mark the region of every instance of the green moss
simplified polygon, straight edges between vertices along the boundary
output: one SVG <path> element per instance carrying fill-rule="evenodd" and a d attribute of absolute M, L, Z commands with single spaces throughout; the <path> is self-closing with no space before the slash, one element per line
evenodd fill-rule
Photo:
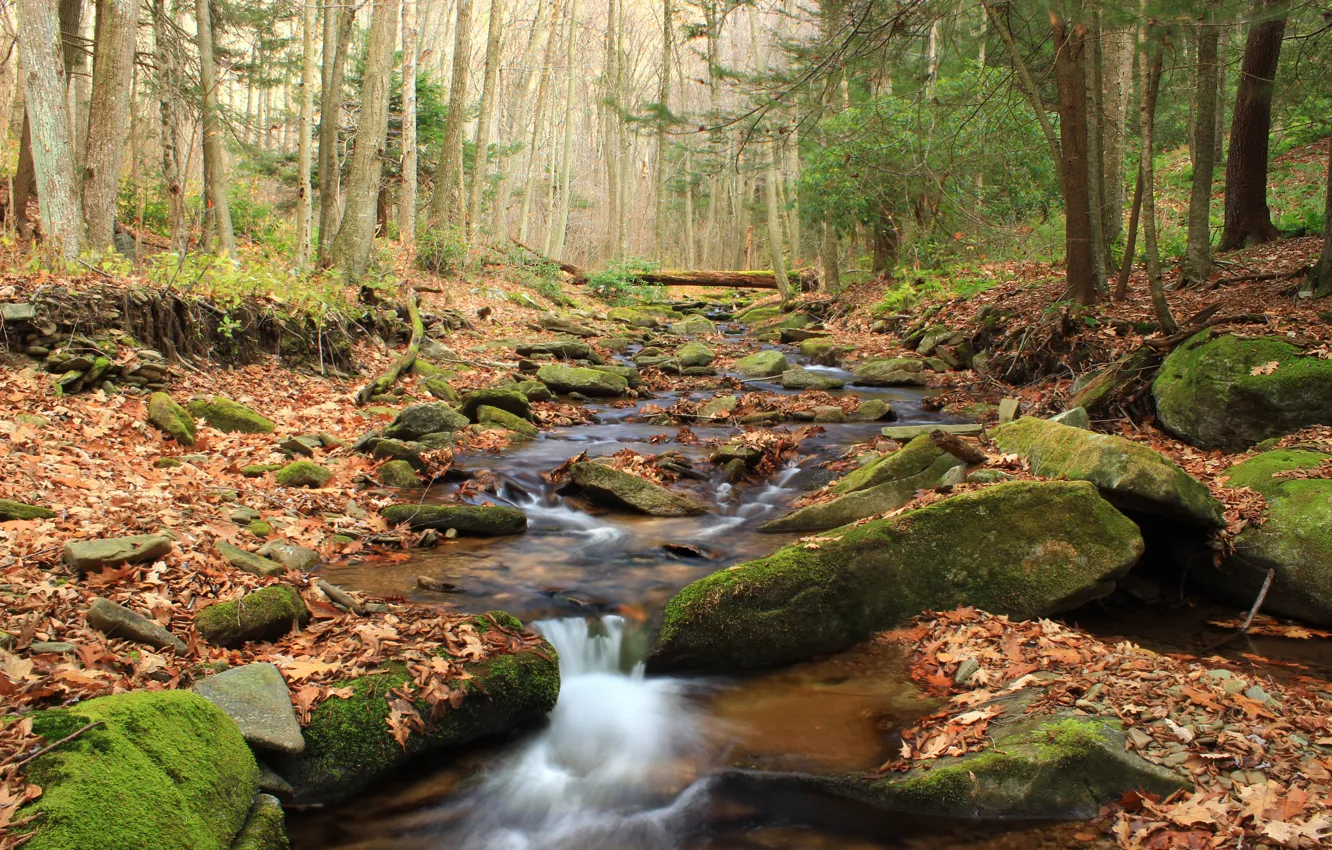
<path fill-rule="evenodd" d="M 184 462 L 180 458 L 170 457 L 158 458 L 153 464 L 153 468 L 162 469 L 176 468 L 182 466 Z"/>
<path fill-rule="evenodd" d="M 284 813 L 280 803 L 275 797 L 267 794 L 260 794 L 255 799 L 243 828 L 229 850 L 288 850 L 289 844 L 285 830 Z"/>
<path fill-rule="evenodd" d="M 296 588 L 285 585 L 271 585 L 246 594 L 238 599 L 226 602 L 215 603 L 202 608 L 195 614 L 195 625 L 206 640 L 217 645 L 231 647 L 238 646 L 248 641 L 277 639 L 309 618 L 308 612 Z"/>
<path fill-rule="evenodd" d="M 248 407 L 223 396 L 215 396 L 210 399 L 200 398 L 193 399 L 186 405 L 188 412 L 195 417 L 205 419 L 213 428 L 226 433 L 236 432 L 245 433 L 272 433 L 276 425 L 270 420 Z"/>
<path fill-rule="evenodd" d="M 261 520 L 254 520 L 248 524 L 247 530 L 256 537 L 262 539 L 266 538 L 273 533 L 273 528 L 267 521 Z"/>
<path fill-rule="evenodd" d="M 332 472 L 326 468 L 308 460 L 290 462 L 275 473 L 276 484 L 287 487 L 306 487 L 315 488 L 322 487 L 332 476 Z"/>
<path fill-rule="evenodd" d="M 155 392 L 150 397 L 148 408 L 148 420 L 180 444 L 190 446 L 194 445 L 196 438 L 196 424 L 189 412 L 178 404 L 166 392 Z"/>
<path fill-rule="evenodd" d="M 17 818 L 39 815 L 38 832 L 26 846 L 32 850 L 173 850 L 226 850 L 244 822 L 257 786 L 258 768 L 236 725 L 211 703 L 189 691 L 132 692 L 95 699 L 70 708 L 34 714 L 34 731 L 54 741 L 98 720 L 104 724 L 38 758 L 25 768 L 25 778 L 44 787 L 41 799 L 19 812 Z"/>
<path fill-rule="evenodd" d="M 275 472 L 283 468 L 284 465 L 279 463 L 269 463 L 265 464 L 252 464 L 241 467 L 241 473 L 244 477 L 251 478 L 261 477 L 270 472 Z"/>
<path fill-rule="evenodd" d="M 45 519 L 55 517 L 57 513 L 47 508 L 6 499 L 0 499 L 0 521 Z"/>
<path fill-rule="evenodd" d="M 483 405 L 478 407 L 476 415 L 479 423 L 496 426 L 514 433 L 531 438 L 538 436 L 539 432 L 536 426 L 524 419 L 499 408 Z"/>
<path fill-rule="evenodd" d="M 1264 452 L 1251 459 L 1232 466 L 1225 474 L 1227 478 L 1226 486 L 1230 488 L 1250 488 L 1265 495 L 1278 493 L 1290 483 L 1290 479 L 1272 478 L 1276 473 L 1316 467 L 1332 456 L 1320 452 L 1298 449 L 1286 449 Z"/>
<path fill-rule="evenodd" d="M 863 490 L 888 481 L 913 476 L 927 469 L 946 453 L 934 445 L 927 434 L 921 434 L 896 451 L 884 454 L 846 475 L 832 487 L 833 491 L 842 494 Z"/>

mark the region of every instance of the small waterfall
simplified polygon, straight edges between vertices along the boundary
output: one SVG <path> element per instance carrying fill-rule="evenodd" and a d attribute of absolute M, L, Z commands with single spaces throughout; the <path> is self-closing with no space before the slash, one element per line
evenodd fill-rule
<path fill-rule="evenodd" d="M 499 495 L 515 506 L 521 508 L 528 517 L 533 530 L 555 530 L 575 536 L 584 540 L 582 548 L 606 545 L 627 537 L 627 530 L 615 524 L 570 507 L 557 498 L 539 492 L 534 493 L 521 486 L 511 486 L 507 483 L 501 487 Z"/>
<path fill-rule="evenodd" d="M 705 723 L 680 680 L 644 677 L 642 660 L 632 657 L 626 620 L 610 615 L 598 621 L 571 619 L 540 621 L 534 625 L 560 653 L 561 691 L 547 728 L 513 757 L 497 766 L 480 789 L 459 846 L 481 850 L 672 850 L 682 845 L 694 813 L 706 796 L 706 782 L 694 781 L 705 762 L 707 738 Z"/>

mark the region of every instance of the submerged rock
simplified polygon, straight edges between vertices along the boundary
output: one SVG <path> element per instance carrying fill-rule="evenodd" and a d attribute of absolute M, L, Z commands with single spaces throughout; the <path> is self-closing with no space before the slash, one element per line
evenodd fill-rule
<path fill-rule="evenodd" d="M 776 350 L 761 350 L 738 360 L 735 365 L 736 371 L 745 376 L 751 378 L 775 377 L 785 372 L 789 368 L 789 364 L 783 352 Z"/>
<path fill-rule="evenodd" d="M 209 426 L 225 433 L 272 433 L 275 428 L 274 422 L 246 406 L 223 396 L 214 396 L 210 398 L 194 398 L 186 406 L 189 413 L 197 419 L 204 419 Z"/>
<path fill-rule="evenodd" d="M 568 393 L 577 392 L 589 396 L 609 397 L 623 395 L 630 385 L 626 379 L 617 375 L 588 368 L 573 367 L 560 364 L 545 364 L 537 371 L 537 378 L 556 393 Z"/>
<path fill-rule="evenodd" d="M 1167 458 L 1146 445 L 1113 435 L 1100 434 L 1079 428 L 1033 417 L 1024 417 L 1018 421 L 996 428 L 990 436 L 1002 451 L 1018 454 L 1027 460 L 1032 473 L 1042 477 L 1089 481 L 1097 486 L 1104 497 L 1122 510 L 1141 512 L 1193 524 L 1216 528 L 1224 527 L 1223 507 L 1204 485 Z"/>
<path fill-rule="evenodd" d="M 690 516 L 706 512 L 705 506 L 688 497 L 671 491 L 660 485 L 627 472 L 617 470 L 600 463 L 586 461 L 573 465 L 571 482 L 590 498 L 598 501 L 631 508 L 640 512 L 656 516 Z"/>
<path fill-rule="evenodd" d="M 148 405 L 148 421 L 179 443 L 186 446 L 193 446 L 196 438 L 196 425 L 194 419 L 187 410 L 179 405 L 166 392 L 155 392 L 150 397 Z"/>
<path fill-rule="evenodd" d="M 403 661 L 390 660 L 371 674 L 334 683 L 332 687 L 352 687 L 351 697 L 326 699 L 314 710 L 304 731 L 306 747 L 302 754 L 274 759 L 274 768 L 295 787 L 295 802 L 306 804 L 337 802 L 396 774 L 405 763 L 539 722 L 554 706 L 561 684 L 554 650 L 546 644 L 462 666 L 470 678 L 449 684 L 462 691 L 462 700 L 426 726 L 426 730 L 413 729 L 402 746 L 392 737 L 388 724 L 390 691 L 411 683 L 413 677 Z M 511 632 L 522 628 L 522 623 L 501 611 L 474 618 L 478 632 L 501 627 Z M 431 705 L 422 698 L 412 701 L 422 718 L 431 717 Z"/>
<path fill-rule="evenodd" d="M 272 585 L 248 593 L 235 600 L 211 604 L 200 609 L 194 617 L 196 627 L 204 638 L 214 645 L 235 648 L 249 641 L 277 639 L 303 624 L 310 616 L 299 593 L 289 585 Z"/>
<path fill-rule="evenodd" d="M 224 711 L 237 725 L 246 741 L 253 746 L 284 753 L 301 753 L 305 744 L 293 707 L 289 688 L 278 668 L 270 663 L 252 663 L 226 670 L 198 681 L 192 689 Z"/>
<path fill-rule="evenodd" d="M 854 377 L 853 384 L 860 386 L 924 386 L 928 383 L 924 373 L 924 361 L 914 358 L 873 359 L 855 365 L 853 372 Z"/>
<path fill-rule="evenodd" d="M 821 374 L 801 368 L 793 368 L 782 372 L 780 384 L 786 389 L 805 390 L 818 390 L 823 391 L 843 388 L 844 383 L 842 379 Z"/>
<path fill-rule="evenodd" d="M 211 702 L 188 690 L 121 693 L 31 714 L 34 731 L 52 743 L 98 721 L 103 724 L 38 757 L 23 768 L 26 781 L 42 786 L 42 796 L 16 813 L 16 819 L 40 816 L 40 827 L 25 847 L 29 850 L 69 850 L 87 848 L 102 850 L 228 850 L 246 822 L 256 790 L 259 772 L 254 758 L 235 723 Z"/>
<path fill-rule="evenodd" d="M 1213 331 L 1202 331 L 1175 349 L 1165 360 L 1151 386 L 1161 427 L 1198 447 L 1238 451 L 1271 437 L 1281 436 L 1309 426 L 1332 424 L 1332 362 L 1313 356 L 1302 356 L 1302 349 L 1276 337 L 1244 338 L 1229 334 L 1213 337 Z"/>
<path fill-rule="evenodd" d="M 172 539 L 164 534 L 150 534 L 99 540 L 73 541 L 65 544 L 63 552 L 63 562 L 77 572 L 84 573 L 105 568 L 156 560 L 171 552 Z"/>
<path fill-rule="evenodd" d="M 1144 544 L 1137 527 L 1084 482 L 1012 482 L 946 499 L 895 517 L 837 529 L 811 545 L 789 545 L 771 556 L 732 567 L 688 585 L 667 604 L 663 626 L 649 660 L 651 670 L 732 670 L 779 664 L 851 646 L 878 630 L 891 628 L 924 611 L 971 605 L 1018 618 L 1040 617 L 1105 595 L 1139 558 Z"/>
<path fill-rule="evenodd" d="M 427 529 L 454 530 L 461 534 L 492 536 L 523 533 L 527 527 L 527 517 L 523 512 L 515 508 L 503 506 L 398 504 L 387 507 L 381 513 L 390 525 L 397 525 L 407 521 L 414 530 Z"/>

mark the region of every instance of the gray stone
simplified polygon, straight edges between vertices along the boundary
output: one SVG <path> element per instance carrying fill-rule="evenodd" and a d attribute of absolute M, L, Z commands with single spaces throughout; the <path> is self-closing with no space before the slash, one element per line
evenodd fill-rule
<path fill-rule="evenodd" d="M 891 406 L 885 401 L 878 399 L 870 399 L 863 402 L 848 415 L 848 420 L 854 422 L 868 422 L 888 419 L 892 419 L 894 415 Z"/>
<path fill-rule="evenodd" d="M 689 516 L 705 513 L 705 506 L 686 496 L 671 491 L 660 485 L 627 472 L 621 471 L 599 463 L 585 461 L 574 465 L 572 469 L 572 483 L 593 500 L 627 507 L 654 516 Z"/>
<path fill-rule="evenodd" d="M 59 654 L 76 652 L 77 648 L 75 644 L 63 641 L 35 641 L 29 644 L 28 650 L 30 654 L 39 654 L 54 653 Z"/>
<path fill-rule="evenodd" d="M 128 640 L 148 645 L 158 649 L 172 649 L 179 653 L 187 652 L 186 644 L 163 627 L 130 609 L 100 597 L 94 599 L 86 614 L 88 624 L 112 638 Z"/>
<path fill-rule="evenodd" d="M 928 381 L 923 373 L 925 365 L 922 360 L 914 358 L 892 358 L 866 361 L 856 365 L 853 371 L 854 379 L 853 383 L 859 386 L 924 386 Z"/>
<path fill-rule="evenodd" d="M 193 690 L 216 705 L 236 723 L 246 741 L 252 746 L 284 753 L 299 753 L 305 750 L 305 742 L 294 711 L 288 686 L 278 668 L 270 663 L 252 663 L 209 676 L 194 685 Z"/>
<path fill-rule="evenodd" d="M 1090 418 L 1086 409 L 1082 407 L 1076 407 L 1063 412 L 1051 418 L 1050 421 L 1086 430 L 1090 428 Z"/>
<path fill-rule="evenodd" d="M 682 368 L 708 366 L 715 360 L 716 355 L 709 347 L 698 342 L 690 342 L 680 347 L 675 353 L 674 359 L 679 363 Z"/>
<path fill-rule="evenodd" d="M 239 505 L 232 508 L 228 515 L 229 521 L 243 525 L 261 519 L 261 515 L 259 511 L 247 506 Z"/>
<path fill-rule="evenodd" d="M 382 433 L 385 438 L 411 441 L 419 439 L 428 434 L 453 431 L 468 426 L 469 419 L 444 402 L 436 402 L 413 405 L 401 410 L 393 421 Z"/>
<path fill-rule="evenodd" d="M 321 557 L 317 551 L 294 543 L 284 539 L 268 541 L 258 550 L 258 554 L 281 564 L 288 569 L 300 572 L 309 572 L 321 563 Z"/>
<path fill-rule="evenodd" d="M 283 574 L 286 570 L 284 566 L 258 554 L 252 553 L 224 541 L 218 540 L 215 545 L 216 550 L 230 566 L 260 577 L 270 577 Z"/>
<path fill-rule="evenodd" d="M 5 322 L 33 321 L 36 317 L 36 304 L 20 302 L 18 303 L 8 303 L 0 304 L 0 318 Z"/>
<path fill-rule="evenodd" d="M 258 763 L 259 771 L 259 790 L 283 799 L 290 798 L 296 792 L 292 785 L 261 760 Z M 261 850 L 270 850 L 270 848 L 261 848 Z"/>
<path fill-rule="evenodd" d="M 925 423 L 912 425 L 886 426 L 881 429 L 881 434 L 885 437 L 900 442 L 908 441 L 922 434 L 929 434 L 935 430 L 939 430 L 960 436 L 976 436 L 983 433 L 983 426 L 978 423 L 956 424 Z"/>
<path fill-rule="evenodd" d="M 1020 407 L 1020 402 L 1017 398 L 1007 397 L 1002 399 L 998 407 L 998 420 L 1000 424 L 1005 424 L 1014 420 L 1016 417 Z"/>
<path fill-rule="evenodd" d="M 733 395 L 721 395 L 712 399 L 700 407 L 697 414 L 700 418 L 708 419 L 733 412 L 738 404 L 738 398 Z"/>
<path fill-rule="evenodd" d="M 63 562 L 76 572 L 85 573 L 104 568 L 156 560 L 168 554 L 172 547 L 172 539 L 164 534 L 149 534 L 99 540 L 73 541 L 65 544 L 63 552 Z"/>
<path fill-rule="evenodd" d="M 781 376 L 781 385 L 787 389 L 824 391 L 843 388 L 844 384 L 842 379 L 821 374 L 801 368 L 787 369 Z"/>

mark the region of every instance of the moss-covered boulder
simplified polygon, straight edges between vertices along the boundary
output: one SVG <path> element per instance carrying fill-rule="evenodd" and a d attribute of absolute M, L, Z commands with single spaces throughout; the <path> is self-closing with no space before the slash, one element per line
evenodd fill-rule
<path fill-rule="evenodd" d="M 1223 507 L 1204 485 L 1173 462 L 1148 446 L 1118 436 L 1108 435 L 1033 417 L 1025 417 L 995 429 L 990 436 L 1001 450 L 1025 457 L 1033 473 L 1042 477 L 1089 481 L 1097 486 L 1105 498 L 1122 510 L 1150 514 L 1193 524 L 1217 528 L 1224 527 Z"/>
<path fill-rule="evenodd" d="M 589 344 L 570 340 L 554 340 L 556 341 L 520 343 L 515 346 L 515 352 L 521 356 L 528 357 L 539 355 L 548 355 L 562 359 L 571 360 L 585 360 L 591 363 L 600 364 L 603 360 Z"/>
<path fill-rule="evenodd" d="M 1217 567 L 1204 563 L 1196 576 L 1205 586 L 1236 604 L 1249 606 L 1257 596 L 1269 569 L 1274 571 L 1273 582 L 1264 601 L 1262 610 L 1325 626 L 1332 626 L 1332 479 L 1287 477 L 1283 474 L 1317 467 L 1332 459 L 1332 455 L 1304 449 L 1282 449 L 1263 453 L 1229 469 L 1228 488 L 1248 487 L 1262 494 L 1269 504 L 1266 520 L 1260 525 L 1250 525 L 1234 539 L 1234 555 Z"/>
<path fill-rule="evenodd" d="M 418 477 L 415 470 L 407 460 L 390 460 L 377 469 L 380 483 L 387 487 L 398 488 L 412 488 L 419 487 L 422 483 Z"/>
<path fill-rule="evenodd" d="M 844 381 L 840 378 L 801 368 L 793 368 L 782 372 L 780 383 L 785 389 L 824 391 L 838 389 L 844 387 Z"/>
<path fill-rule="evenodd" d="M 406 762 L 539 722 L 554 706 L 560 686 L 556 653 L 547 643 L 542 646 L 463 665 L 470 678 L 450 684 L 463 692 L 462 703 L 448 708 L 423 731 L 413 729 L 404 746 L 392 738 L 388 725 L 390 691 L 413 681 L 404 663 L 390 660 L 380 672 L 337 683 L 333 687 L 353 687 L 352 697 L 327 699 L 316 708 L 303 732 L 307 749 L 300 755 L 277 759 L 272 766 L 295 787 L 295 803 L 309 804 L 339 801 L 397 773 Z M 522 623 L 500 611 L 474 618 L 479 632 L 500 626 L 509 631 L 521 630 Z M 421 718 L 431 718 L 431 708 L 424 698 L 413 701 Z"/>
<path fill-rule="evenodd" d="M 656 316 L 631 307 L 612 307 L 607 314 L 609 319 L 635 328 L 654 329 L 660 326 L 661 322 Z"/>
<path fill-rule="evenodd" d="M 683 321 L 674 322 L 669 325 L 669 332 L 675 335 L 682 336 L 716 335 L 717 331 L 716 326 L 704 316 L 699 314 L 687 316 Z"/>
<path fill-rule="evenodd" d="M 767 306 L 753 307 L 741 313 L 736 317 L 739 322 L 746 324 L 756 324 L 778 318 L 782 315 L 781 307 L 776 305 Z"/>
<path fill-rule="evenodd" d="M 688 585 L 667 604 L 661 631 L 648 662 L 652 669 L 734 670 L 783 663 L 851 646 L 878 630 L 895 626 L 922 612 L 970 605 L 1020 618 L 1046 615 L 1106 594 L 1140 557 L 1144 543 L 1136 525 L 1098 495 L 1088 482 L 1012 482 L 953 497 L 901 515 L 829 531 L 817 543 L 789 545 L 769 557 L 734 566 Z"/>
<path fill-rule="evenodd" d="M 477 415 L 478 422 L 483 425 L 488 425 L 504 429 L 524 437 L 531 438 L 537 437 L 539 433 L 537 427 L 530 422 L 505 410 L 487 405 L 483 405 L 478 408 Z"/>
<path fill-rule="evenodd" d="M 594 501 L 632 509 L 652 516 L 689 516 L 705 513 L 706 507 L 690 498 L 633 474 L 612 468 L 600 463 L 585 461 L 572 466 L 571 484 Z"/>
<path fill-rule="evenodd" d="M 1309 426 L 1332 424 L 1332 361 L 1302 354 L 1302 350 L 1284 340 L 1272 337 L 1245 338 L 1230 334 L 1215 336 L 1206 330 L 1185 341 L 1166 358 L 1151 386 L 1159 421 L 1164 429 L 1195 445 L 1211 449 L 1241 450 L 1265 439 L 1290 433 Z"/>
<path fill-rule="evenodd" d="M 588 396 L 607 397 L 624 395 L 628 388 L 628 382 L 624 377 L 593 369 L 569 366 L 561 364 L 547 364 L 540 367 L 537 373 L 537 378 L 556 393 L 567 393 L 578 392 Z"/>
<path fill-rule="evenodd" d="M 702 419 L 711 419 L 717 417 L 723 418 L 733 413 L 738 404 L 739 400 L 734 394 L 717 395 L 705 403 L 698 409 L 697 416 Z"/>
<path fill-rule="evenodd" d="M 863 518 L 893 511 L 908 503 L 918 490 L 934 488 L 949 469 L 961 465 L 961 461 L 941 450 L 925 435 L 920 435 L 899 450 L 881 456 L 847 475 L 832 488 L 839 496 L 834 500 L 806 506 L 787 515 L 760 525 L 759 530 L 769 532 L 816 531 L 839 527 Z"/>
<path fill-rule="evenodd" d="M 881 399 L 869 399 L 860 403 L 848 416 L 849 420 L 855 422 L 867 422 L 892 419 L 896 417 L 889 403 Z"/>
<path fill-rule="evenodd" d="M 521 510 L 506 506 L 443 505 L 401 504 L 387 507 L 381 513 L 390 525 L 396 525 L 406 522 L 414 529 L 456 530 L 459 534 L 481 536 L 496 536 L 523 533 L 527 527 L 527 517 Z"/>
<path fill-rule="evenodd" d="M 56 516 L 55 512 L 42 506 L 32 505 L 8 499 L 0 499 L 0 521 L 27 520 L 48 519 Z"/>
<path fill-rule="evenodd" d="M 102 723 L 23 767 L 26 781 L 42 786 L 43 796 L 17 813 L 17 819 L 38 815 L 36 835 L 24 846 L 30 850 L 228 850 L 245 823 L 258 785 L 259 769 L 237 726 L 218 708 L 198 694 L 179 690 L 119 694 L 89 700 L 67 708 L 34 713 L 32 729 L 52 743 L 94 722 Z"/>
<path fill-rule="evenodd" d="M 229 850 L 289 850 L 290 845 L 285 830 L 284 813 L 278 798 L 266 793 L 257 795 L 252 805 L 245 824 Z"/>
<path fill-rule="evenodd" d="M 547 386 L 539 381 L 530 380 L 520 382 L 515 385 L 518 391 L 522 393 L 530 402 L 536 402 L 549 401 L 554 398 L 553 394 Z M 609 367 L 597 367 L 600 368 L 611 368 Z"/>
<path fill-rule="evenodd" d="M 460 395 L 454 387 L 442 378 L 435 377 L 426 380 L 421 384 L 431 396 L 451 404 L 458 404 L 461 399 Z"/>
<path fill-rule="evenodd" d="M 588 367 L 596 371 L 604 372 L 624 378 L 627 382 L 630 388 L 636 388 L 642 385 L 642 378 L 638 369 L 630 366 L 596 365 Z M 549 389 L 545 388 L 544 385 L 538 384 L 540 386 L 549 393 Z"/>
<path fill-rule="evenodd" d="M 407 441 L 417 440 L 429 434 L 451 432 L 467 426 L 470 422 L 468 416 L 457 411 L 447 403 L 437 402 L 412 405 L 401 410 L 390 425 L 383 430 L 383 437 Z"/>
<path fill-rule="evenodd" d="M 155 392 L 150 396 L 147 412 L 148 421 L 180 444 L 188 446 L 194 445 L 196 437 L 196 424 L 192 415 L 177 403 L 166 392 Z"/>
<path fill-rule="evenodd" d="M 810 358 L 812 362 L 822 365 L 835 366 L 839 364 L 843 355 L 855 349 L 853 347 L 838 343 L 828 337 L 812 337 L 800 341 L 799 346 L 800 353 Z"/>
<path fill-rule="evenodd" d="M 488 388 L 474 391 L 465 395 L 460 408 L 460 413 L 470 421 L 476 421 L 479 408 L 483 406 L 495 407 L 525 419 L 531 419 L 531 400 L 515 385 Z"/>
<path fill-rule="evenodd" d="M 271 585 L 248 593 L 235 600 L 211 604 L 200 609 L 194 616 L 195 626 L 203 637 L 212 644 L 232 648 L 240 646 L 247 642 L 276 640 L 309 620 L 309 614 L 300 595 L 295 588 L 287 585 Z"/>
<path fill-rule="evenodd" d="M 219 431 L 226 433 L 272 433 L 275 428 L 274 422 L 248 407 L 223 396 L 214 396 L 210 398 L 194 398 L 186 406 L 189 413 L 196 419 L 206 420 L 207 424 Z"/>
<path fill-rule="evenodd" d="M 715 352 L 707 346 L 698 342 L 690 342 L 679 347 L 674 354 L 674 358 L 682 368 L 709 366 L 715 359 Z"/>
<path fill-rule="evenodd" d="M 276 483 L 285 487 L 298 487 L 319 488 L 328 482 L 332 476 L 332 471 L 307 459 L 290 463 L 274 473 Z"/>
<path fill-rule="evenodd" d="M 924 386 L 928 383 L 924 372 L 925 364 L 923 360 L 915 358 L 872 359 L 858 364 L 853 369 L 854 385 L 883 387 L 900 386 Z"/>
<path fill-rule="evenodd" d="M 735 365 L 736 371 L 742 375 L 751 378 L 774 377 L 780 375 L 789 368 L 789 364 L 783 352 L 774 349 L 759 351 L 738 360 Z"/>

